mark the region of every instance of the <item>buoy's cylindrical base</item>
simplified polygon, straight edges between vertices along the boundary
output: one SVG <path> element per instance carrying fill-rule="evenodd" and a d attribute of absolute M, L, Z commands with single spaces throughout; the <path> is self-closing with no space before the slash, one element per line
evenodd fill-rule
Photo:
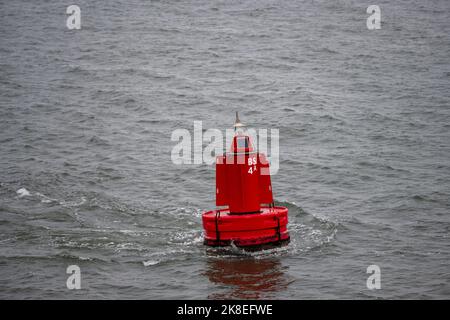
<path fill-rule="evenodd" d="M 288 216 L 288 209 L 284 207 L 262 207 L 260 213 L 242 214 L 230 214 L 229 210 L 214 210 L 206 212 L 202 215 L 203 224 L 205 237 L 204 242 L 205 245 L 217 247 L 234 245 L 247 250 L 258 250 L 286 245 L 290 240 L 289 234 L 287 230 Z"/>

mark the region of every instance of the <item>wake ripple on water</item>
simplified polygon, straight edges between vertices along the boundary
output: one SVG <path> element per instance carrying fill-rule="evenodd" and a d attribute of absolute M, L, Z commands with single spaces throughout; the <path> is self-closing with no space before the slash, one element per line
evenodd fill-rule
<path fill-rule="evenodd" d="M 223 257 L 221 258 L 234 257 L 238 258 L 247 257 L 251 257 L 257 259 L 263 259 L 271 257 L 290 256 L 296 256 L 306 254 L 312 250 L 318 250 L 330 244 L 336 236 L 338 229 L 338 224 L 315 216 L 304 211 L 302 208 L 291 202 L 283 201 L 285 202 L 276 202 L 276 205 L 285 206 L 289 209 L 289 219 L 288 228 L 291 239 L 290 243 L 286 246 L 259 251 L 249 252 L 235 246 L 220 248 L 206 248 L 207 256 L 212 257 Z"/>
<path fill-rule="evenodd" d="M 131 252 L 139 254 L 133 258 L 146 266 L 154 266 L 163 261 L 167 262 L 179 260 L 181 256 L 185 257 L 189 255 L 196 254 L 204 258 L 218 258 L 223 259 L 248 257 L 254 259 L 262 259 L 306 254 L 310 251 L 320 249 L 332 242 L 337 233 L 338 225 L 308 213 L 291 201 L 277 202 L 277 205 L 286 206 L 289 210 L 289 220 L 288 229 L 292 240 L 287 246 L 254 252 L 248 252 L 234 246 L 222 248 L 216 248 L 204 247 L 201 220 L 202 211 L 194 207 L 176 207 L 160 213 L 152 213 L 151 209 L 146 210 L 145 207 L 134 207 L 114 199 L 108 199 L 100 195 L 80 195 L 78 199 L 59 199 L 22 187 L 16 191 L 20 199 L 24 197 L 41 202 L 41 204 L 55 210 L 55 205 L 65 209 L 67 214 L 72 217 L 77 225 L 67 229 L 67 223 L 62 223 L 58 226 L 59 218 L 53 222 L 44 220 L 41 213 L 34 220 L 27 223 L 36 227 L 44 227 L 50 234 L 49 245 L 57 249 L 78 251 L 80 256 L 95 259 L 95 254 L 82 252 L 88 250 L 98 250 L 103 252 L 98 259 L 105 259 L 105 256 L 126 255 L 128 260 Z M 86 213 L 90 211 L 97 211 L 95 220 Z M 124 221 L 123 214 L 129 218 Z"/>

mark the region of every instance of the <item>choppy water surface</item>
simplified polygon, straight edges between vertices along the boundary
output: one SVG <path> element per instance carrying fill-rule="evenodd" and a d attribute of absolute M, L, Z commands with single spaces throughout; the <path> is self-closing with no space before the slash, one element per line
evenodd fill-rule
<path fill-rule="evenodd" d="M 127 299 L 214 298 L 343 298 L 449 298 L 450 212 L 450 6 L 448 1 L 380 1 L 383 29 L 369 32 L 366 27 L 366 4 L 350 1 L 81 1 L 82 31 L 66 30 L 66 3 L 46 1 L 16 1 L 1 5 L 0 37 L 0 298 L 123 298 Z M 170 159 L 172 131 L 177 128 L 193 129 L 193 120 L 202 120 L 204 128 L 230 128 L 236 109 L 241 110 L 241 119 L 256 128 L 278 128 L 280 132 L 280 170 L 272 179 L 277 203 L 289 207 L 292 243 L 286 248 L 248 254 L 234 248 L 221 250 L 207 249 L 202 244 L 201 212 L 214 207 L 214 167 L 205 166 L 175 166 Z M 82 291 L 66 290 L 66 267 L 72 263 L 81 266 Z M 371 291 L 366 288 L 366 268 L 373 263 L 381 266 L 382 290 Z"/>

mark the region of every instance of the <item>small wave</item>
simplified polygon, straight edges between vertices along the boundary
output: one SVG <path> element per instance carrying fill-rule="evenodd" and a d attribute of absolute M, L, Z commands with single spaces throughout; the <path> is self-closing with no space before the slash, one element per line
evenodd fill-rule
<path fill-rule="evenodd" d="M 107 260 L 97 257 L 92 257 L 77 255 L 64 251 L 62 252 L 52 256 L 51 258 L 60 258 L 74 260 L 85 261 L 94 262 L 92 261 L 102 262 L 106 262 Z"/>
<path fill-rule="evenodd" d="M 445 205 L 448 205 L 448 194 L 441 193 L 437 192 L 433 192 L 429 194 L 417 194 L 412 196 L 412 199 L 418 202 L 443 203 L 441 204 Z"/>
<path fill-rule="evenodd" d="M 197 218 L 201 217 L 203 211 L 197 208 L 190 208 L 180 207 L 163 214 L 169 214 L 178 217 L 186 216 L 195 217 Z"/>
<path fill-rule="evenodd" d="M 160 261 L 154 260 L 149 260 L 147 261 L 143 261 L 143 264 L 145 267 L 152 266 L 156 265 L 160 263 Z"/>
<path fill-rule="evenodd" d="M 29 196 L 32 194 L 25 188 L 21 188 L 17 190 L 16 193 L 17 193 L 19 197 L 24 197 Z"/>
<path fill-rule="evenodd" d="M 81 196 L 81 198 L 76 200 L 64 200 L 53 198 L 44 194 L 40 192 L 36 192 L 32 193 L 25 188 L 20 189 L 15 192 L 21 197 L 31 196 L 35 199 L 38 199 L 43 203 L 47 204 L 54 203 L 61 205 L 63 207 L 68 208 L 72 208 L 81 206 L 87 202 L 87 198 L 85 196 Z"/>
<path fill-rule="evenodd" d="M 99 146 L 109 146 L 110 144 L 107 140 L 94 135 L 88 140 L 88 144 Z"/>
<path fill-rule="evenodd" d="M 326 47 L 319 50 L 321 52 L 332 54 L 338 54 L 338 52 L 332 49 Z"/>
<path fill-rule="evenodd" d="M 177 244 L 186 246 L 195 245 L 201 243 L 202 243 L 203 239 L 201 232 L 197 230 L 192 230 L 194 231 L 182 232 L 175 232 L 171 234 L 169 239 L 169 243 Z"/>
<path fill-rule="evenodd" d="M 42 203 L 53 203 L 55 202 L 59 203 L 57 199 L 54 199 L 47 196 L 41 193 L 37 192 L 36 191 L 35 195 L 40 198 Z"/>
<path fill-rule="evenodd" d="M 69 208 L 78 207 L 86 203 L 87 200 L 86 197 L 82 196 L 80 200 L 71 201 L 67 201 L 63 200 L 59 201 L 59 203 L 61 206 Z"/>
<path fill-rule="evenodd" d="M 225 257 L 228 256 L 236 257 L 243 256 L 252 257 L 256 259 L 260 259 L 275 256 L 290 256 L 307 253 L 312 250 L 321 249 L 334 241 L 338 230 L 338 224 L 322 217 L 318 217 L 305 211 L 293 201 L 276 201 L 276 205 L 288 207 L 289 213 L 289 221 L 288 228 L 291 239 L 289 245 L 258 251 L 250 252 L 232 245 L 230 247 L 216 248 L 208 248 L 207 252 L 207 256 Z"/>
<path fill-rule="evenodd" d="M 275 203 L 276 206 L 283 206 L 288 208 L 290 216 L 291 215 L 300 215 L 307 214 L 307 212 L 303 210 L 300 206 L 298 206 L 296 202 L 292 201 L 284 200 L 276 200 Z"/>
<path fill-rule="evenodd" d="M 184 247 L 179 248 L 167 248 L 163 250 L 151 253 L 146 253 L 142 255 L 146 262 L 157 262 L 157 264 L 170 261 L 179 260 L 185 260 L 187 256 L 192 256 L 198 249 L 192 250 L 194 248 Z M 155 265 L 156 263 L 152 264 Z"/>

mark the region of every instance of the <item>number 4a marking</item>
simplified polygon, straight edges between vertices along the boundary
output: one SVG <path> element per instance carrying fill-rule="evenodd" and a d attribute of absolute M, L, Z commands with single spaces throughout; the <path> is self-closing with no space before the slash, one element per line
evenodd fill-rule
<path fill-rule="evenodd" d="M 250 167 L 248 171 L 248 173 L 253 174 L 251 173 L 256 172 L 257 169 L 255 165 L 254 167 Z"/>

